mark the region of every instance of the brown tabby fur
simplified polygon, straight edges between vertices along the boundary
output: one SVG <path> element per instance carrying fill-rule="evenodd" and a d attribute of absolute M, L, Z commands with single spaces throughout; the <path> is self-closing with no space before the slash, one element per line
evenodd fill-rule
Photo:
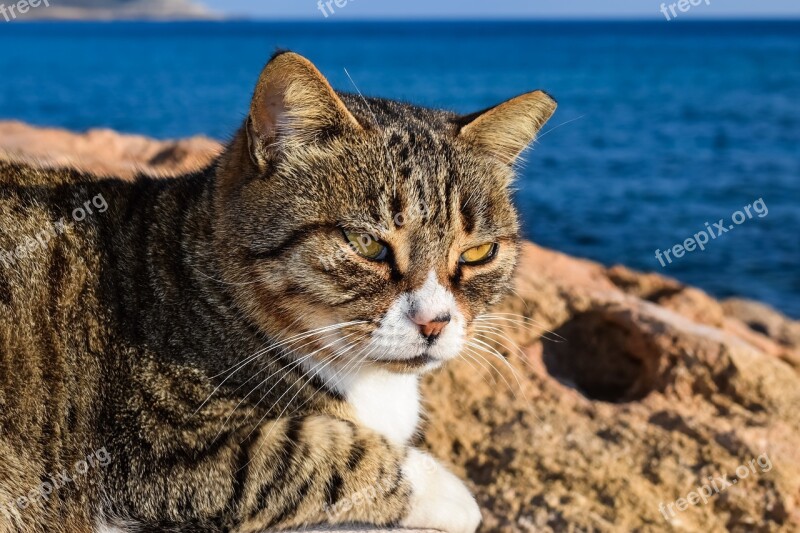
<path fill-rule="evenodd" d="M 410 487 L 399 468 L 409 449 L 359 425 L 347 403 L 329 386 L 292 365 L 294 348 L 305 354 L 325 346 L 327 339 L 312 336 L 306 346 L 274 347 L 277 342 L 321 326 L 360 319 L 368 322 L 341 329 L 340 333 L 369 334 L 398 295 L 418 287 L 432 268 L 449 286 L 469 321 L 504 294 L 515 264 L 518 223 L 508 192 L 514 159 L 554 110 L 554 103 L 540 91 L 470 117 L 333 92 L 310 63 L 291 52 L 275 55 L 260 79 L 248 120 L 213 167 L 177 179 L 97 180 L 73 170 L 39 170 L 14 163 L 0 163 L 0 253 L 29 248 L 0 262 L 0 531 L 90 532 L 101 516 L 110 523 L 131 523 L 132 530 L 251 531 L 329 521 L 325 506 L 369 486 L 380 491 L 373 505 L 354 506 L 335 521 L 395 525 L 408 513 Z M 351 252 L 342 261 L 325 261 L 343 250 L 342 227 L 377 234 L 392 247 L 390 262 L 372 263 Z M 500 242 L 500 255 L 488 265 L 464 268 L 457 263 L 462 249 L 489 241 Z M 44 498 L 35 496 L 42 483 L 66 470 L 73 479 Z M 111 457 L 107 465 L 93 464 L 85 474 L 75 474 L 75 463 L 102 449 Z M 397 227 L 393 216 L 423 203 L 429 214 Z M 66 228 L 35 243 L 35 238 L 63 217 Z M 80 206 L 93 210 L 83 221 L 74 221 L 72 211 Z M 321 350 L 319 360 L 348 357 Z M 90 203 L 99 197 L 108 205 L 103 213 Z M 30 494 L 35 501 L 24 507 L 17 502 Z M 397 372 L 415 371 L 393 362 Z"/>

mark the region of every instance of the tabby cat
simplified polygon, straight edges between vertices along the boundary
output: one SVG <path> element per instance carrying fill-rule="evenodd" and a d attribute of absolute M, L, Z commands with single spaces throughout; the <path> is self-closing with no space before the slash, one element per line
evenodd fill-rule
<path fill-rule="evenodd" d="M 288 51 L 272 57 L 259 78 L 246 122 L 216 161 L 203 171 L 173 179 L 97 179 L 72 169 L 44 170 L 5 161 L 0 166 L 0 531 L 38 532 L 143 531 L 261 531 L 328 522 L 431 528 L 453 533 L 476 531 L 481 514 L 466 485 L 413 445 L 420 415 L 419 376 L 458 356 L 476 318 L 507 291 L 518 252 L 518 219 L 509 197 L 514 162 L 554 111 L 556 103 L 542 91 L 531 92 L 469 117 L 335 91 L 309 60 Z"/>

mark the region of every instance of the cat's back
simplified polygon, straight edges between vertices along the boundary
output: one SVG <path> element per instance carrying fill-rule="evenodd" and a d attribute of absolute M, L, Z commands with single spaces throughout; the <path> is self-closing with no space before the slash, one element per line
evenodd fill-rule
<path fill-rule="evenodd" d="M 96 180 L 71 169 L 43 169 L 12 162 L 0 161 L 0 310 L 0 340 L 24 334 L 25 330 L 51 322 L 44 316 L 32 316 L 48 309 L 52 313 L 61 296 L 75 291 L 77 282 L 85 287 L 92 270 L 98 268 L 97 232 L 92 230 L 92 220 L 109 207 L 106 199 L 98 192 Z"/>
<path fill-rule="evenodd" d="M 0 161 L 0 277 L 9 283 L 22 274 L 31 275 L 42 262 L 37 252 L 48 248 L 54 237 L 66 232 L 67 216 L 71 192 L 80 188 L 88 179 L 72 169 L 45 169 L 8 161 Z"/>
<path fill-rule="evenodd" d="M 0 160 L 0 242 L 5 238 L 14 238 L 20 236 L 20 231 L 24 232 L 30 224 L 41 223 L 44 217 L 52 218 L 52 213 L 63 210 L 61 206 L 66 207 L 69 190 L 89 182 L 89 177 L 69 168 L 50 169 L 37 167 L 22 163 Z"/>
<path fill-rule="evenodd" d="M 99 192 L 97 183 L 73 170 L 51 170 L 0 161 L 0 460 L 7 475 L 0 489 L 0 505 L 38 485 L 42 471 L 59 471 L 67 466 L 59 457 L 73 457 L 72 438 L 87 439 L 87 430 L 96 410 L 92 392 L 100 381 L 96 354 L 103 350 L 96 339 L 102 338 L 102 324 L 96 319 L 98 278 L 102 265 L 97 226 L 90 221 L 100 212 L 91 201 Z M 28 519 L 33 520 L 45 508 L 26 509 Z M 86 197 L 88 205 L 77 200 Z"/>
<path fill-rule="evenodd" d="M 39 166 L 19 161 L 8 160 L 0 158 L 0 188 L 20 186 L 25 187 L 53 187 L 88 181 L 92 179 L 87 175 L 69 167 L 50 167 Z"/>

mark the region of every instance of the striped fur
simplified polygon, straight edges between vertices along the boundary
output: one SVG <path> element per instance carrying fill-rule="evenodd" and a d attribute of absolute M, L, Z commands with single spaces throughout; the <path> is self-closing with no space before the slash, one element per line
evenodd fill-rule
<path fill-rule="evenodd" d="M 114 526 L 127 531 L 258 531 L 306 524 L 355 522 L 439 527 L 457 533 L 476 529 L 476 508 L 465 488 L 437 464 L 414 472 L 426 457 L 409 447 L 407 431 L 399 437 L 366 422 L 364 394 L 352 405 L 366 368 L 391 374 L 417 374 L 442 364 L 455 350 L 397 339 L 375 344 L 392 306 L 445 300 L 462 319 L 466 336 L 474 318 L 505 293 L 516 261 L 518 223 L 507 188 L 513 176 L 508 155 L 522 150 L 555 107 L 542 92 L 522 96 L 518 113 L 490 111 L 467 118 L 390 101 L 336 93 L 309 62 L 287 52 L 272 59 L 258 83 L 250 116 L 218 161 L 202 172 L 173 179 L 97 179 L 73 170 L 42 170 L 0 161 L 0 465 L 0 531 L 67 532 Z M 369 262 L 346 246 L 341 229 L 373 233 L 392 247 L 386 263 Z M 489 241 L 500 243 L 497 257 L 486 265 L 467 267 L 457 261 L 462 250 Z M 34 495 L 43 482 L 66 471 L 72 479 L 42 498 Z M 75 465 L 102 448 L 111 460 L 78 473 Z M 437 357 L 405 359 L 399 356 L 418 348 Z M 311 330 L 345 323 L 349 325 L 304 337 Z M 36 501 L 22 507 L 18 498 L 29 495 Z M 411 327 L 401 315 L 392 327 Z"/>

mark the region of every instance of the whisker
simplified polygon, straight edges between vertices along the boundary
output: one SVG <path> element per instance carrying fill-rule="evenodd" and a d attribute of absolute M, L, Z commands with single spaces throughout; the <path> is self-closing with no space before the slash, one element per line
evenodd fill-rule
<path fill-rule="evenodd" d="M 330 384 L 330 380 L 324 380 L 324 383 L 329 390 L 336 390 L 343 380 L 348 376 L 348 372 L 352 370 L 357 371 L 360 367 L 359 365 L 362 361 L 362 357 L 369 344 L 367 344 L 346 363 L 342 369 L 334 373 L 334 375 L 339 375 L 339 378 L 331 388 Z M 367 356 L 374 351 L 375 347 L 374 347 L 366 354 Z"/>
<path fill-rule="evenodd" d="M 300 333 L 271 346 L 262 349 L 240 362 L 234 365 L 231 370 L 227 370 L 210 378 L 213 379 L 229 373 L 214 389 L 211 393 L 194 412 L 195 416 L 200 411 L 220 388 L 236 373 L 252 361 L 265 355 L 271 351 L 289 346 L 295 343 L 328 330 L 335 332 L 347 326 L 365 323 L 368 321 L 353 321 L 327 326 L 306 332 Z"/>
<path fill-rule="evenodd" d="M 543 328 L 547 325 L 531 317 L 523 315 L 517 313 L 499 312 L 494 313 L 487 313 L 480 316 L 497 317 L 510 317 L 519 320 L 527 322 L 531 322 Z M 554 332 L 549 330 L 545 330 L 550 333 L 557 334 Z"/>
<path fill-rule="evenodd" d="M 369 104 L 354 81 L 347 69 L 345 67 L 344 71 L 355 89 L 357 93 L 362 100 L 372 116 L 376 126 L 379 124 L 377 117 L 369 105 Z M 393 194 L 396 194 L 397 176 L 397 171 L 390 153 L 386 139 L 383 139 L 383 144 L 387 157 L 389 163 L 393 173 Z"/>
<path fill-rule="evenodd" d="M 257 425 L 253 429 L 245 438 L 245 440 L 251 436 L 256 427 L 260 424 L 273 408 L 276 405 L 284 398 L 299 381 L 309 373 L 307 372 L 303 372 L 300 377 L 297 378 L 291 386 L 286 388 L 282 395 L 276 400 L 270 408 L 266 410 L 264 415 Z M 247 414 L 244 419 L 249 418 L 258 406 L 281 381 L 277 381 L 256 403 Z M 306 359 L 334 345 L 347 337 L 357 334 L 355 333 L 351 333 L 322 347 L 307 355 Z M 286 408 L 283 411 L 277 418 L 281 417 Z M 295 393 L 295 397 L 300 392 L 299 390 Z"/>
<path fill-rule="evenodd" d="M 217 438 L 227 425 L 233 415 L 249 396 L 281 371 L 284 377 L 291 371 L 313 356 L 315 352 L 310 354 L 305 355 L 285 366 L 281 366 L 269 376 L 263 379 L 248 392 L 229 413 L 226 419 L 223 423 L 217 435 Z M 338 331 L 327 333 L 320 338 L 316 338 L 302 345 L 291 349 L 292 352 L 299 350 L 306 346 L 338 334 Z M 233 394 L 263 371 L 263 370 L 252 375 L 246 382 L 242 384 L 233 391 Z M 264 394 L 269 394 L 281 381 L 276 379 L 276 383 Z M 244 419 L 245 420 L 249 417 L 249 413 Z M 349 334 L 354 335 L 355 333 Z"/>
<path fill-rule="evenodd" d="M 271 346 L 268 342 L 267 344 L 258 350 L 252 355 L 247 357 L 244 361 L 240 361 L 236 363 L 227 369 L 217 374 L 210 377 L 212 380 L 223 375 L 240 366 L 245 361 L 249 362 L 249 361 L 263 350 L 267 349 Z M 283 329 L 276 337 L 278 337 L 285 332 L 299 321 L 300 321 L 302 317 L 298 317 L 290 324 Z M 293 336 L 282 342 L 287 342 L 295 336 Z"/>
<path fill-rule="evenodd" d="M 287 366 L 280 368 L 270 376 L 262 380 L 257 384 L 242 398 L 240 400 L 235 407 L 231 409 L 221 426 L 212 442 L 215 442 L 217 438 L 221 435 L 223 431 L 227 426 L 232 417 L 237 411 L 248 397 L 270 380 L 270 378 L 276 375 L 280 372 L 284 372 L 281 378 L 276 380 L 275 384 L 268 390 L 266 394 L 269 394 L 280 381 L 285 377 L 304 360 L 312 356 L 310 355 L 303 356 L 300 360 L 294 361 Z M 252 408 L 242 420 L 245 421 L 252 413 Z"/>
<path fill-rule="evenodd" d="M 241 282 L 231 282 L 218 279 L 211 276 L 203 272 L 197 267 L 193 264 L 189 263 L 189 265 L 196 273 L 209 280 L 223 285 L 232 286 L 247 286 L 252 285 L 258 283 L 262 281 L 261 279 L 255 279 L 251 281 Z"/>
<path fill-rule="evenodd" d="M 506 348 L 510 347 L 504 343 L 509 342 L 521 361 L 533 370 L 535 370 L 534 366 L 527 360 L 528 358 L 524 351 L 511 339 L 506 334 L 502 329 L 488 325 L 483 326 L 475 326 L 475 330 L 482 333 L 490 335 L 497 335 L 496 339 L 493 336 L 493 339 L 498 341 Z"/>
<path fill-rule="evenodd" d="M 539 333 L 539 330 L 555 336 L 560 340 L 551 339 L 540 333 L 541 337 L 551 342 L 559 342 L 566 341 L 567 339 L 555 332 L 548 329 L 541 323 L 529 317 L 510 313 L 496 313 L 494 314 L 486 314 L 478 316 L 473 320 L 477 321 L 500 320 L 514 323 L 531 331 Z M 539 328 L 538 330 L 534 329 L 533 326 Z M 530 321 L 533 325 L 529 324 Z"/>
<path fill-rule="evenodd" d="M 493 374 L 487 368 L 484 364 L 475 357 L 468 352 L 462 351 L 461 354 L 463 356 L 469 357 L 470 360 L 464 359 L 465 362 L 469 364 L 471 368 L 472 368 L 483 377 L 484 381 L 489 385 L 489 381 L 486 377 L 487 373 L 492 380 L 492 383 L 496 385 L 497 381 Z M 484 372 L 479 371 L 477 367 L 469 361 L 471 360 L 478 364 Z"/>
<path fill-rule="evenodd" d="M 308 336 L 304 336 L 303 338 L 294 340 L 290 343 L 280 346 L 280 348 L 287 349 L 291 352 L 295 352 L 307 346 L 339 334 L 339 329 L 323 333 L 319 336 L 314 335 Z M 292 346 L 295 344 L 309 338 L 312 337 L 311 340 L 299 346 Z M 255 375 L 259 375 L 265 368 L 254 374 Z M 237 388 L 232 392 L 234 393 L 240 388 Z"/>
<path fill-rule="evenodd" d="M 538 144 L 540 140 L 548 134 L 557 129 L 565 125 L 583 118 L 586 116 L 585 114 L 569 120 L 568 120 L 549 129 L 545 132 L 537 136 L 534 142 Z"/>
<path fill-rule="evenodd" d="M 504 362 L 508 367 L 517 382 L 524 401 L 525 409 L 541 423 L 544 424 L 544 422 L 533 409 L 532 403 L 530 401 L 527 397 L 520 381 L 518 377 L 518 373 L 508 361 L 493 348 L 489 345 L 477 339 L 473 339 L 486 347 L 482 347 L 475 345 L 473 345 L 471 340 L 468 344 L 474 348 L 480 349 Z M 501 372 L 498 371 L 499 374 L 510 387 L 510 385 Z"/>
<path fill-rule="evenodd" d="M 520 299 L 525 307 L 526 310 L 530 311 L 530 309 L 528 301 L 523 298 L 519 293 L 517 290 L 512 287 L 509 290 L 513 295 Z"/>
<path fill-rule="evenodd" d="M 473 345 L 470 340 L 466 345 L 471 352 L 473 354 L 479 357 L 484 361 L 491 366 L 504 382 L 516 400 L 517 396 L 516 393 L 510 382 L 506 379 L 504 375 L 497 367 L 484 357 L 477 351 L 478 349 L 486 351 L 486 349 L 474 344 Z M 521 391 L 521 384 L 520 389 Z"/>
<path fill-rule="evenodd" d="M 540 340 L 539 339 L 554 343 L 562 343 L 563 341 L 549 337 L 545 331 L 538 327 L 533 326 L 501 317 L 493 317 L 479 320 L 475 319 L 474 323 L 476 327 L 480 325 L 491 325 L 504 331 L 507 336 L 510 328 L 518 328 L 531 333 L 536 336 L 536 340 Z"/>
<path fill-rule="evenodd" d="M 367 323 L 367 321 L 352 321 L 325 326 L 306 331 L 301 332 L 282 340 L 276 344 L 262 349 L 262 350 L 271 349 L 297 339 L 300 337 L 306 337 L 318 333 L 334 329 L 340 329 L 347 326 Z M 243 364 L 240 362 L 235 364 L 227 370 L 211 377 L 212 379 L 220 376 L 228 372 L 232 369 Z M 303 318 L 299 317 L 283 330 L 284 331 Z M 258 351 L 247 359 L 251 358 L 262 352 Z"/>
<path fill-rule="evenodd" d="M 323 383 L 328 390 L 335 390 L 345 377 L 348 369 L 358 367 L 358 364 L 354 364 L 359 356 L 363 353 L 367 346 L 365 346 L 349 361 L 344 366 L 340 371 L 335 371 L 333 375 L 340 375 L 340 377 L 336 384 L 332 387 L 330 385 L 329 380 L 323 377 L 319 374 L 316 375 L 323 380 Z M 292 411 L 292 415 L 312 400 L 320 391 L 319 388 L 312 393 L 310 397 Z M 350 349 L 363 339 L 369 335 L 365 335 L 349 345 Z M 346 351 L 344 352 L 331 357 L 341 357 Z"/>
<path fill-rule="evenodd" d="M 473 340 L 479 343 L 484 346 L 494 355 L 504 363 L 511 371 L 520 388 L 521 393 L 525 396 L 523 388 L 517 372 L 507 359 L 493 347 L 489 344 L 479 339 L 485 339 L 490 341 L 493 340 L 479 333 L 478 332 Z"/>
<path fill-rule="evenodd" d="M 287 403 L 277 417 L 275 417 L 275 420 L 280 420 L 284 415 L 291 404 L 300 392 L 299 389 L 292 398 Z M 251 436 L 253 432 L 257 429 L 268 415 L 272 408 L 269 408 L 246 437 L 245 440 Z M 273 425 L 265 436 L 260 446 L 253 454 L 253 458 L 259 453 L 275 426 Z M 251 459 L 238 470 L 245 468 L 253 460 Z M 289 388 L 275 403 L 279 402 L 291 388 Z M 309 373 L 305 372 L 293 385 L 293 386 L 303 377 Z M 333 359 L 330 360 L 323 367 L 330 363 Z M 355 342 L 366 336 L 366 334 L 359 339 Z"/>

